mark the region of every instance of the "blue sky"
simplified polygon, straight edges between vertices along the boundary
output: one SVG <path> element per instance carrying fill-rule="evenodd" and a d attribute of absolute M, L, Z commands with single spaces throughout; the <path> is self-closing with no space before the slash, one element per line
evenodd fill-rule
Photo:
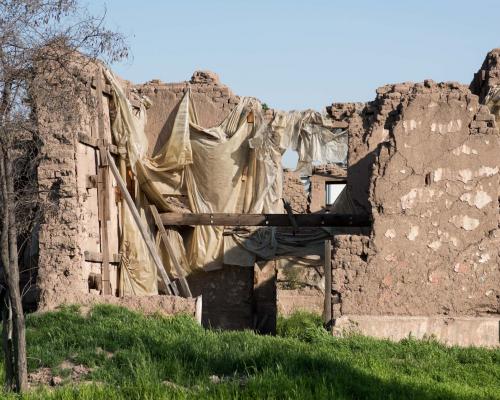
<path fill-rule="evenodd" d="M 431 78 L 438 81 L 453 80 L 468 83 L 490 49 L 500 46 L 500 1 L 486 0 L 478 1 L 446 0 L 392 1 L 376 0 L 246 1 L 191 0 L 169 1 L 93 0 L 92 8 L 102 11 L 106 5 L 109 25 L 126 33 L 134 57 L 126 63 L 114 66 L 115 70 L 125 78 L 138 82 L 156 78 L 169 82 L 187 80 L 195 69 L 213 69 L 238 95 L 254 95 L 271 106 L 285 110 L 312 108 L 320 110 L 334 101 L 366 101 L 374 98 L 376 88 L 385 83 Z"/>
<path fill-rule="evenodd" d="M 195 69 L 207 69 L 217 72 L 224 83 L 231 87 L 236 94 L 256 96 L 271 107 L 285 110 L 310 108 L 321 110 L 332 102 L 367 101 L 375 98 L 375 89 L 383 84 L 405 81 L 420 81 L 429 78 L 439 81 L 449 80 L 469 83 L 489 50 L 500 45 L 500 0 L 420 0 L 416 1 L 392 0 L 297 1 L 183 0 L 171 1 L 93 0 L 90 7 L 97 12 L 107 8 L 108 25 L 123 32 L 128 38 L 133 56 L 128 62 L 112 66 L 124 78 L 138 83 L 156 78 L 168 82 L 188 80 Z"/>

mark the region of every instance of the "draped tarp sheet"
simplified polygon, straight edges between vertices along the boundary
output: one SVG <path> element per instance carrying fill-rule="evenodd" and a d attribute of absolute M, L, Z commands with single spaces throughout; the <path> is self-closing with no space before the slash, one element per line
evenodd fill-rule
<path fill-rule="evenodd" d="M 120 295 L 151 295 L 158 294 L 157 279 L 157 271 L 146 245 L 140 233 L 128 207 L 123 204 L 122 209 L 120 251 L 121 256 L 119 280 L 119 289 Z M 116 115 L 112 124 L 112 132 L 120 153 L 127 158 L 133 171 L 139 160 L 145 157 L 148 144 L 144 134 L 145 118 L 145 108 L 143 107 L 134 115 L 129 103 L 118 82 L 110 72 L 105 70 L 104 72 L 113 89 L 113 98 L 116 109 Z M 144 224 L 147 224 L 144 208 L 146 198 L 137 186 L 134 195 L 135 203 Z"/>
<path fill-rule="evenodd" d="M 274 226 L 269 228 L 258 228 L 236 229 L 231 232 L 225 232 L 224 237 L 225 242 L 224 255 L 224 263 L 230 265 L 247 266 L 252 267 L 258 259 L 271 260 L 278 257 L 301 257 L 315 255 L 323 257 L 324 253 L 324 240 L 331 237 L 331 232 L 325 228 L 304 234 L 304 233 L 295 235 L 291 233 L 278 231 Z"/>
<path fill-rule="evenodd" d="M 292 148 L 299 153 L 298 169 L 305 171 L 311 168 L 312 162 L 345 162 L 347 154 L 347 132 L 334 133 L 328 118 L 314 111 L 296 112 L 277 112 L 271 122 L 266 122 L 260 102 L 253 98 L 244 97 L 220 125 L 212 128 L 203 128 L 199 124 L 189 89 L 181 100 L 169 138 L 163 147 L 151 157 L 146 156 L 147 141 L 144 131 L 145 107 L 135 114 L 116 80 L 108 70 L 107 75 L 112 87 L 118 115 L 112 126 L 115 139 L 120 149 L 126 149 L 128 163 L 135 174 L 140 188 L 161 211 L 170 211 L 167 196 L 183 194 L 188 196 L 191 211 L 195 213 L 282 213 L 282 172 L 281 157 L 287 148 Z M 222 267 L 225 246 L 239 246 L 263 258 L 269 258 L 275 231 L 271 229 L 264 235 L 271 244 L 264 255 L 260 241 L 254 246 L 247 244 L 255 239 L 245 238 L 245 246 L 236 235 L 231 239 L 223 237 L 223 227 L 196 226 L 187 241 L 185 251 L 179 236 L 173 233 L 177 251 L 187 253 L 175 255 L 181 260 L 186 273 L 199 269 L 210 270 Z M 154 270 L 151 262 L 147 263 L 143 267 L 151 277 Z M 164 255 L 169 273 L 175 275 L 170 268 L 169 255 Z M 128 273 L 131 280 L 138 276 Z"/>

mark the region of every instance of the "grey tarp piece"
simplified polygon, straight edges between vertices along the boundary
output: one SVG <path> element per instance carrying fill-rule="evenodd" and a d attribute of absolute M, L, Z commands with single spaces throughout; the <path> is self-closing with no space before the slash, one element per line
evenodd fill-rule
<path fill-rule="evenodd" d="M 324 228 L 307 233 L 298 234 L 294 235 L 290 233 L 278 231 L 275 227 L 266 227 L 264 228 L 258 228 L 236 229 L 230 232 L 224 232 L 224 263 L 229 265 L 248 266 L 253 266 L 257 260 L 261 259 L 268 260 L 286 256 L 291 257 L 303 257 L 307 255 L 317 255 L 323 258 L 324 252 L 324 240 L 331 237 L 331 230 Z"/>
<path fill-rule="evenodd" d="M 162 211 L 170 211 L 166 196 L 183 194 L 188 196 L 191 211 L 195 213 L 282 213 L 282 174 L 281 157 L 285 150 L 290 147 L 299 153 L 298 169 L 309 168 L 313 162 L 345 162 L 347 154 L 347 142 L 345 133 L 332 133 L 330 120 L 319 113 L 311 111 L 286 113 L 278 111 L 270 123 L 266 123 L 260 102 L 254 98 L 244 97 L 219 126 L 207 129 L 200 127 L 189 89 L 179 105 L 171 133 L 165 145 L 152 157 L 147 156 L 147 140 L 144 132 L 145 116 L 145 107 L 134 113 L 118 82 L 109 71 L 104 71 L 112 86 L 117 115 L 112 126 L 115 139 L 120 151 L 126 150 L 127 160 L 139 184 L 140 189 L 146 194 L 149 201 Z M 226 241 L 223 237 L 223 227 L 196 226 L 188 241 L 185 256 L 179 234 L 172 233 L 178 254 L 187 273 L 200 269 L 208 270 L 222 268 Z M 152 264 L 137 251 L 136 259 L 142 259 L 150 277 L 157 274 Z M 126 225 L 123 235 L 132 235 L 133 226 Z M 142 279 L 140 275 L 127 273 L 130 280 Z M 155 293 L 156 286 L 148 279 L 151 293 Z M 233 244 L 243 247 L 241 240 L 236 237 Z M 272 257 L 263 248 L 261 258 Z M 166 268 L 172 264 L 164 253 Z M 257 241 L 252 246 L 256 251 L 262 243 Z M 145 203 L 137 205 L 141 210 Z M 142 245 L 137 238 L 138 249 Z M 168 272 L 176 276 L 170 267 Z M 134 243 L 129 239 L 128 247 Z M 255 240 L 256 236 L 244 242 Z M 286 250 L 293 251 L 293 245 Z"/>

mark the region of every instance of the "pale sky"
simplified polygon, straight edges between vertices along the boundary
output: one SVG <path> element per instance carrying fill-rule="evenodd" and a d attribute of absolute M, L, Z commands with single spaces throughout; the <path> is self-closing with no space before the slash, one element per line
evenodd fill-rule
<path fill-rule="evenodd" d="M 407 81 L 421 81 L 428 78 L 438 81 L 448 80 L 469 83 L 489 50 L 500 45 L 500 0 L 418 0 L 413 1 L 397 0 L 301 0 L 246 0 L 180 0 L 176 1 L 144 0 L 93 0 L 90 7 L 97 12 L 107 8 L 108 25 L 123 32 L 128 38 L 133 56 L 128 62 L 112 66 L 124 78 L 139 83 L 156 78 L 168 82 L 188 80 L 196 69 L 213 70 L 236 94 L 254 96 L 274 108 L 286 110 L 311 108 L 321 111 L 332 102 L 369 101 L 375 97 L 375 89 L 383 84 Z"/>

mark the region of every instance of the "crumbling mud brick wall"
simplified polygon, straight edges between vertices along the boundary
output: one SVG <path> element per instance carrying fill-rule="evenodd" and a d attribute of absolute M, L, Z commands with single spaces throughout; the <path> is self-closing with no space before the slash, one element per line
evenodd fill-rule
<path fill-rule="evenodd" d="M 368 236 L 358 235 L 335 235 L 332 244 L 332 319 L 337 318 L 343 314 L 354 314 L 358 313 L 357 306 L 364 295 L 364 285 L 359 284 L 356 286 L 354 282 L 363 282 L 371 280 L 368 274 L 368 256 L 373 254 L 370 248 L 370 240 Z"/>
<path fill-rule="evenodd" d="M 77 137 L 78 132 L 89 133 L 93 114 L 83 100 L 77 100 L 75 112 L 69 117 L 64 118 L 45 109 L 43 104 L 37 104 L 37 114 L 39 130 L 43 143 L 41 150 L 41 159 L 38 169 L 38 183 L 42 204 L 45 208 L 43 219 L 38 231 L 38 274 L 37 285 L 40 295 L 39 303 L 40 308 L 50 308 L 59 304 L 61 300 L 75 293 L 88 293 L 87 277 L 84 273 L 83 245 L 86 227 L 82 224 L 86 198 L 90 194 L 79 192 L 78 162 L 77 155 L 79 151 Z M 91 79 L 93 69 L 87 71 L 87 78 Z"/>
<path fill-rule="evenodd" d="M 366 140 L 368 127 L 373 119 L 373 111 L 374 107 L 369 104 L 359 103 L 335 103 L 326 108 L 329 115 L 336 121 L 347 123 L 347 128 L 349 136 L 348 141 L 347 186 L 355 208 L 355 212 L 359 214 L 369 214 L 370 206 L 368 201 L 369 187 L 371 168 L 373 164 L 375 150 L 378 143 L 367 143 Z M 383 130 L 382 135 L 378 135 L 383 137 Z"/>
<path fill-rule="evenodd" d="M 41 139 L 41 160 L 38 167 L 38 183 L 42 206 L 43 218 L 36 232 L 38 262 L 36 288 L 38 309 L 52 309 L 62 304 L 73 303 L 87 304 L 109 302 L 137 309 L 150 309 L 156 307 L 159 312 L 169 313 L 180 312 L 194 312 L 194 299 L 175 298 L 171 296 L 155 296 L 147 298 L 117 299 L 118 274 L 116 261 L 119 251 L 119 205 L 120 197 L 116 195 L 116 184 L 112 176 L 103 187 L 103 191 L 107 191 L 110 200 L 108 206 L 108 247 L 111 261 L 110 270 L 111 295 L 104 296 L 90 286 L 92 275 L 101 277 L 102 240 L 100 228 L 98 198 L 96 181 L 100 155 L 97 148 L 98 132 L 102 131 L 104 139 L 111 143 L 110 113 L 113 109 L 111 96 L 102 74 L 102 88 L 98 93 L 97 84 L 101 71 L 98 65 L 85 61 L 83 71 L 78 63 L 78 77 L 84 84 L 73 92 L 68 92 L 67 88 L 54 87 L 52 91 L 69 94 L 63 100 L 72 106 L 71 113 L 58 113 L 48 109 L 42 101 L 36 104 L 36 116 Z M 102 110 L 102 127 L 98 123 L 99 109 Z M 98 107 L 100 95 L 102 108 Z"/>
<path fill-rule="evenodd" d="M 254 328 L 254 310 L 253 301 L 254 279 L 254 268 L 226 265 L 222 269 L 208 272 L 201 272 L 193 274 L 188 277 L 188 282 L 193 296 L 197 296 L 202 295 L 202 322 L 203 326 L 208 327 L 235 330 Z"/>
<path fill-rule="evenodd" d="M 375 152 L 370 181 L 369 205 L 373 220 L 373 230 L 370 239 L 354 236 L 336 239 L 333 252 L 334 282 L 333 291 L 341 299 L 337 311 L 342 314 L 387 315 L 422 315 L 473 316 L 499 313 L 499 292 L 500 280 L 498 248 L 500 237 L 498 226 L 499 151 L 500 145 L 497 127 L 487 107 L 479 104 L 479 99 L 463 86 L 455 83 L 436 83 L 428 81 L 420 84 L 387 85 L 377 91 L 378 113 L 372 117 L 373 125 L 366 129 L 361 145 L 364 151 L 370 151 L 370 143 L 382 143 Z M 364 110 L 353 118 L 356 122 L 366 114 Z"/>
<path fill-rule="evenodd" d="M 295 213 L 307 213 L 309 203 L 308 198 L 308 194 L 299 174 L 289 169 L 285 169 L 283 176 L 283 198 L 290 202 L 292 209 Z"/>
<path fill-rule="evenodd" d="M 488 53 L 480 69 L 476 72 L 470 85 L 470 90 L 479 97 L 480 103 L 483 103 L 490 90 L 496 87 L 500 84 L 500 49 L 494 49 Z"/>
<path fill-rule="evenodd" d="M 393 283 L 380 294 L 380 302 L 390 302 L 389 312 L 409 311 L 423 314 L 472 315 L 498 312 L 497 289 L 500 283 L 499 258 L 496 249 L 499 243 L 498 218 L 499 158 L 500 143 L 496 126 L 487 107 L 478 104 L 478 98 L 454 84 L 439 86 L 433 84 L 415 88 L 417 93 L 403 103 L 399 121 L 393 126 L 391 142 L 382 148 L 372 176 L 372 212 L 374 216 L 373 233 L 378 262 L 370 261 L 377 268 L 378 278 L 393 279 Z M 399 293 L 394 293 L 400 281 L 409 289 L 402 302 Z M 397 270 L 402 267 L 408 270 L 403 274 Z"/>

